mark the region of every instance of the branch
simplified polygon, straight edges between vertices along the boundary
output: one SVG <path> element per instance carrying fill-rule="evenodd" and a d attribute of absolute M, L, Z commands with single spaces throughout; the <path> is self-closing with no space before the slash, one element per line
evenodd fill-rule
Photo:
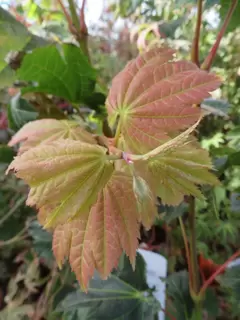
<path fill-rule="evenodd" d="M 202 12 L 203 2 L 202 0 L 198 0 L 197 13 L 197 21 L 196 26 L 195 33 L 192 46 L 191 56 L 191 60 L 199 66 L 200 66 L 199 59 L 199 43 L 201 26 L 202 18 Z"/>
<path fill-rule="evenodd" d="M 206 280 L 206 281 L 203 285 L 199 293 L 199 296 L 203 295 L 208 287 L 209 286 L 210 286 L 217 276 L 224 271 L 229 263 L 234 260 L 239 256 L 240 256 L 240 250 L 239 250 L 233 254 L 223 265 L 219 267 L 215 273 L 211 275 L 211 277 Z"/>
<path fill-rule="evenodd" d="M 239 0 L 232 0 L 232 2 L 226 17 L 224 22 L 217 36 L 217 38 L 210 52 L 204 61 L 201 66 L 201 69 L 209 71 L 210 69 L 217 52 L 218 48 L 223 37 L 230 21 L 234 11 L 237 5 L 238 1 Z"/>

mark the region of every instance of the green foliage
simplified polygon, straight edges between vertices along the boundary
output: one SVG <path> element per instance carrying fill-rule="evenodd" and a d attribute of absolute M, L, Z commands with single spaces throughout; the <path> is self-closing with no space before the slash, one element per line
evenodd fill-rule
<path fill-rule="evenodd" d="M 170 275 L 167 279 L 168 296 L 172 299 L 172 302 L 169 307 L 169 313 L 174 314 L 174 316 L 178 320 L 184 320 L 191 317 L 193 311 L 194 305 L 190 295 L 189 290 L 188 272 L 186 271 L 180 271 L 182 272 L 177 272 Z"/>
<path fill-rule="evenodd" d="M 240 6 L 240 2 L 238 1 L 237 0 L 237 5 L 235 10 L 233 14 L 230 22 L 228 26 L 227 31 L 228 32 L 232 31 L 239 27 L 239 18 Z M 220 8 L 220 13 L 221 19 L 224 19 L 226 16 L 231 4 L 231 2 L 227 0 L 220 0 L 221 7 Z"/>
<path fill-rule="evenodd" d="M 86 220 L 80 220 L 78 229 L 70 228 L 68 243 L 62 243 L 63 247 L 58 248 L 60 257 L 63 249 L 62 270 L 58 270 L 52 254 L 52 234 L 43 229 L 35 219 L 36 212 L 24 205 L 28 191 L 25 185 L 11 176 L 6 177 L 3 171 L 16 154 L 17 146 L 12 149 L 6 145 L 12 133 L 36 118 L 54 118 L 75 121 L 73 127 L 50 125 L 46 131 L 44 126 L 39 126 L 40 131 L 34 136 L 31 130 L 17 142 L 22 142 L 28 137 L 30 143 L 41 143 L 40 138 L 57 140 L 58 135 L 76 140 L 83 138 L 94 144 L 98 144 L 112 156 L 112 140 L 97 136 L 107 132 L 110 137 L 114 136 L 117 122 L 110 128 L 106 120 L 105 102 L 109 84 L 116 73 L 137 54 L 136 47 L 146 51 L 152 46 L 169 45 L 177 50 L 179 58 L 190 59 L 190 50 L 196 23 L 196 0 L 134 0 L 115 0 L 93 32 L 89 27 L 88 47 L 90 60 L 82 52 L 84 37 L 79 38 L 71 31 L 61 8 L 48 0 L 22 2 L 17 0 L 8 12 L 0 7 L 0 109 L 0 170 L 0 320 L 25 320 L 37 316 L 45 320 L 112 319 L 123 320 L 132 319 L 157 320 L 156 314 L 161 308 L 148 287 L 146 279 L 146 267 L 142 256 L 137 254 L 134 272 L 126 254 L 122 255 L 118 266 L 106 280 L 101 280 L 96 273 L 87 294 L 79 289 L 74 275 L 64 259 L 71 242 L 82 237 L 82 226 Z M 200 187 L 204 197 L 196 200 L 196 216 L 197 254 L 201 254 L 219 264 L 224 263 L 239 247 L 240 215 L 240 168 L 240 114 L 239 109 L 240 101 L 239 54 L 240 46 L 239 17 L 240 5 L 239 1 L 214 61 L 213 71 L 222 77 L 223 84 L 212 97 L 202 101 L 201 106 L 212 113 L 203 120 L 197 134 L 202 146 L 210 151 L 221 186 L 211 187 Z M 189 273 L 185 271 L 187 263 L 179 226 L 177 219 L 182 216 L 188 240 L 191 231 L 187 222 L 188 214 L 188 199 L 184 196 L 184 201 L 177 207 L 159 204 L 155 232 L 142 229 L 138 237 L 141 244 L 149 249 L 159 251 L 168 258 L 167 296 L 166 319 L 198 319 L 189 288 Z M 239 267 L 233 267 L 217 278 L 218 286 L 207 288 L 202 305 L 206 319 L 232 319 L 240 314 L 239 302 L 240 296 Z M 206 57 L 215 41 L 217 33 L 232 2 L 225 0 L 205 0 L 200 40 L 200 63 Z M 112 220 L 107 220 L 115 211 L 117 202 L 124 215 L 121 221 L 131 219 L 131 225 L 136 222 L 133 212 L 128 211 L 136 195 L 145 200 L 151 198 L 144 184 L 138 185 L 134 195 L 126 177 L 122 174 L 121 192 L 115 192 L 113 187 L 106 189 L 102 198 L 106 198 L 113 190 L 116 194 L 108 215 L 101 212 L 101 220 L 112 226 Z M 97 236 L 101 236 L 102 251 L 115 246 L 115 235 L 109 227 L 105 229 L 96 228 L 97 219 L 92 220 Z M 41 156 L 38 160 L 41 170 L 37 169 L 39 179 L 54 169 Z M 67 183 L 66 178 L 52 185 L 50 180 L 50 186 L 44 193 L 45 197 L 53 195 Z M 144 72 L 140 83 L 144 86 L 130 91 L 129 95 L 138 93 L 137 98 L 143 94 L 143 88 L 148 81 Z M 118 236 L 123 242 L 134 234 L 122 226 Z M 115 15 L 111 11 L 125 19 L 125 28 L 115 28 Z M 123 85 L 119 82 L 116 86 L 116 103 L 120 100 L 120 95 Z M 145 127 L 142 134 L 155 127 L 155 115 L 150 124 Z M 61 177 L 66 173 L 64 167 L 69 159 L 64 157 L 63 166 L 58 173 Z M 12 97 L 8 89 L 13 87 L 22 92 Z M 73 246 L 78 254 L 71 259 L 76 261 L 83 247 Z M 129 169 L 125 162 L 115 164 L 119 168 Z M 125 142 L 121 136 L 116 147 L 122 148 Z M 121 110 L 122 120 L 126 120 L 124 103 Z M 41 210 L 38 218 L 42 224 L 45 212 Z M 72 173 L 71 179 L 78 185 L 78 177 Z M 19 22 L 34 23 L 29 29 Z M 134 121 L 141 111 L 135 114 L 128 111 Z M 7 112 L 8 128 L 2 120 Z M 183 186 L 190 177 L 185 173 L 183 179 Z M 131 130 L 133 125 L 126 122 L 126 130 Z M 93 178 L 91 190 L 98 184 Z M 71 161 L 68 167 L 70 174 L 73 170 Z M 51 153 L 51 165 L 56 160 Z M 220 17 L 216 25 L 212 19 Z M 124 201 L 123 194 L 127 194 L 128 201 Z M 86 237 L 88 248 L 92 242 Z M 92 165 L 87 155 L 89 161 L 86 172 Z M 86 193 L 84 188 L 77 198 Z M 36 154 L 29 160 L 33 164 Z M 66 228 L 59 236 L 62 240 Z M 9 12 L 15 12 L 17 20 Z M 79 163 L 80 153 L 75 160 Z M 176 125 L 169 122 L 169 128 Z M 83 131 L 83 127 L 92 133 Z M 140 143 L 144 150 L 145 143 Z M 49 206 L 56 205 L 50 201 Z M 126 78 L 122 84 L 128 83 Z M 135 255 L 135 247 L 131 255 Z M 60 155 L 59 163 L 63 160 Z M 100 198 L 97 205 L 102 203 Z"/>
<path fill-rule="evenodd" d="M 5 145 L 0 145 L 0 164 L 8 164 L 12 161 L 15 154 L 14 150 L 11 148 Z"/>
<path fill-rule="evenodd" d="M 33 52 L 26 55 L 20 68 L 18 71 L 18 76 L 21 80 L 30 81 L 37 84 L 23 89 L 22 93 L 31 92 L 40 92 L 52 94 L 64 98 L 69 101 L 76 103 L 77 102 L 83 102 L 86 97 L 90 96 L 94 88 L 96 74 L 93 68 L 89 64 L 86 57 L 85 57 L 80 49 L 73 45 L 65 44 L 61 47 L 51 46 L 35 49 Z"/>
<path fill-rule="evenodd" d="M 66 319 L 74 319 L 73 314 L 84 320 L 93 319 L 99 320 L 103 319 L 110 320 L 116 319 L 135 320 L 146 319 L 146 313 L 150 307 L 156 303 L 151 297 L 144 296 L 144 294 L 115 276 L 111 276 L 106 280 L 101 280 L 98 275 L 95 275 L 94 279 L 91 280 L 88 292 L 87 294 L 78 290 L 67 295 L 65 299 L 59 304 L 56 310 L 58 312 L 63 312 Z M 148 317 L 147 319 L 155 319 L 152 317 Z"/>
<path fill-rule="evenodd" d="M 38 112 L 35 109 L 28 101 L 24 99 L 19 94 L 15 96 L 11 99 L 11 100 L 8 107 L 8 115 L 9 127 L 15 131 L 19 130 L 22 126 L 30 121 L 36 120 L 38 116 Z"/>

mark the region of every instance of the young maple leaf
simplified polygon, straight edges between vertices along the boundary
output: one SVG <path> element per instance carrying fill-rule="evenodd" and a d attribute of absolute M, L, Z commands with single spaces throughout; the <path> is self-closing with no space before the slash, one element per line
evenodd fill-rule
<path fill-rule="evenodd" d="M 88 143 L 93 144 L 97 143 L 91 134 L 86 131 L 82 128 L 79 125 L 76 121 L 61 120 L 51 119 L 44 119 L 40 120 L 32 121 L 22 127 L 12 138 L 8 144 L 10 147 L 18 143 L 22 143 L 22 144 L 19 150 L 19 154 L 23 153 L 31 148 L 43 143 L 47 143 L 55 140 L 62 139 L 66 139 L 79 140 Z"/>
<path fill-rule="evenodd" d="M 182 202 L 184 195 L 192 195 L 198 198 L 202 198 L 203 196 L 201 192 L 196 185 L 201 185 L 205 184 L 216 185 L 220 183 L 216 176 L 209 171 L 212 167 L 212 163 L 207 151 L 200 148 L 196 141 L 192 142 L 188 141 L 178 145 L 174 148 L 170 148 L 163 152 L 155 156 L 145 160 L 136 161 L 134 165 L 138 174 L 144 178 L 151 187 L 154 193 L 155 194 L 160 197 L 163 204 L 172 205 L 177 205 Z"/>
<path fill-rule="evenodd" d="M 97 201 L 90 212 L 83 214 L 77 218 L 66 224 L 58 226 L 54 231 L 53 242 L 53 252 L 60 266 L 61 266 L 65 258 L 69 258 L 70 263 L 73 270 L 76 274 L 78 280 L 83 289 L 86 290 L 89 280 L 93 275 L 95 266 L 104 280 L 117 265 L 123 250 L 128 255 L 133 266 L 135 265 L 136 251 L 138 247 L 139 227 L 139 215 L 137 209 L 137 205 L 134 196 L 132 178 L 130 175 L 116 171 L 100 193 L 99 193 Z"/>
<path fill-rule="evenodd" d="M 142 145 L 146 146 L 150 149 L 157 147 L 162 141 L 170 137 L 170 132 L 175 132 L 183 129 L 191 125 L 197 121 L 201 114 L 201 109 L 193 106 L 193 104 L 198 104 L 205 98 L 209 97 L 209 93 L 219 87 L 221 82 L 219 78 L 198 68 L 195 64 L 185 61 L 172 61 L 173 55 L 173 50 L 165 48 L 151 50 L 139 56 L 127 64 L 125 68 L 114 78 L 106 103 L 111 125 L 118 119 L 122 134 L 126 143 L 131 150 L 140 150 Z"/>
<path fill-rule="evenodd" d="M 45 212 L 46 219 L 44 223 L 45 227 L 54 227 L 59 224 L 65 222 L 69 219 L 90 209 L 92 204 L 96 201 L 99 192 L 111 176 L 114 169 L 113 163 L 107 160 L 106 149 L 100 146 L 67 139 L 65 140 L 59 140 L 46 144 L 41 144 L 36 147 L 24 152 L 22 155 L 16 157 L 10 165 L 7 172 L 12 169 L 16 172 L 16 176 L 24 180 L 30 186 L 30 190 L 27 201 L 28 205 L 37 207 L 41 211 Z"/>

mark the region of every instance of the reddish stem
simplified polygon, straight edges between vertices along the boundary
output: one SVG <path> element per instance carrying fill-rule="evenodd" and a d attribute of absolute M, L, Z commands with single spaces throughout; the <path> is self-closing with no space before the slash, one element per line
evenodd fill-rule
<path fill-rule="evenodd" d="M 196 25 L 195 34 L 193 41 L 191 55 L 191 60 L 197 64 L 198 66 L 200 65 L 199 60 L 199 43 L 201 26 L 202 16 L 202 10 L 203 2 L 202 0 L 198 0 L 197 13 L 197 21 Z"/>
<path fill-rule="evenodd" d="M 70 15 L 64 5 L 62 1 L 63 0 L 57 0 L 57 1 L 61 8 L 68 23 L 68 27 L 70 32 L 74 35 L 76 34 L 76 29 L 74 28 L 72 19 Z"/>
<path fill-rule="evenodd" d="M 88 33 L 88 32 L 85 20 L 85 12 L 86 0 L 83 0 L 82 5 L 80 11 L 80 26 L 81 34 L 83 34 L 87 35 Z"/>
<path fill-rule="evenodd" d="M 224 264 L 219 267 L 215 273 L 211 275 L 211 277 L 206 280 L 201 289 L 200 288 L 199 296 L 203 295 L 206 290 L 212 283 L 219 274 L 225 270 L 228 264 L 239 256 L 240 256 L 240 250 L 239 250 L 233 254 Z"/>
<path fill-rule="evenodd" d="M 202 69 L 205 70 L 209 71 L 210 69 L 217 52 L 218 48 L 223 37 L 230 21 L 233 13 L 237 5 L 238 1 L 239 0 L 233 0 L 230 7 L 224 22 L 217 36 L 217 38 L 210 52 L 204 61 L 201 66 Z"/>

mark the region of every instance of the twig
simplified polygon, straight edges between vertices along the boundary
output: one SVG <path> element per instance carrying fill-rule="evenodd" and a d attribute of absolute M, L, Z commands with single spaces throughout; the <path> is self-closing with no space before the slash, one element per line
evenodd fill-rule
<path fill-rule="evenodd" d="M 201 66 L 202 69 L 205 70 L 209 71 L 210 69 L 217 52 L 218 48 L 223 37 L 230 21 L 233 13 L 237 5 L 238 1 L 239 0 L 232 0 L 232 2 L 226 17 L 224 22 L 218 34 L 215 42 L 210 52 L 206 58 L 205 59 Z"/>
<path fill-rule="evenodd" d="M 212 276 L 208 278 L 203 285 L 199 293 L 199 296 L 202 296 L 208 287 L 209 286 L 210 286 L 217 276 L 223 271 L 224 271 L 229 263 L 234 260 L 239 256 L 240 256 L 240 250 L 239 250 L 233 254 L 227 261 L 217 269 L 215 273 L 211 275 Z"/>
<path fill-rule="evenodd" d="M 196 25 L 195 34 L 193 41 L 191 55 L 191 60 L 197 64 L 198 66 L 200 65 L 199 60 L 199 43 L 201 26 L 202 18 L 202 12 L 203 2 L 202 0 L 198 0 L 197 11 L 197 21 Z"/>

